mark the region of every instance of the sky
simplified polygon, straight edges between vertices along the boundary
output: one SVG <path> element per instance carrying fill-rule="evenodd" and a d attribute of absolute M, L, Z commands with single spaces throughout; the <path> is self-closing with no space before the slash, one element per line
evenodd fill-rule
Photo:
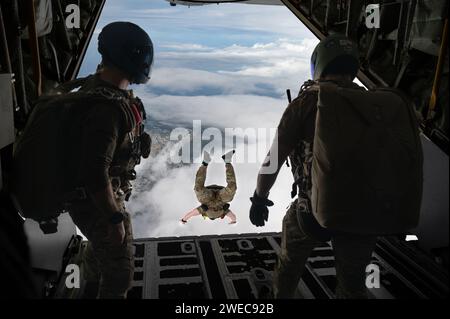
<path fill-rule="evenodd" d="M 152 156 L 137 167 L 138 177 L 134 185 L 134 194 L 126 205 L 133 218 L 134 238 L 239 233 L 270 232 L 281 232 L 282 219 L 290 200 L 292 176 L 288 167 L 282 169 L 269 197 L 276 203 L 270 210 L 269 220 L 265 227 L 255 228 L 249 220 L 250 197 L 255 189 L 258 170 L 270 145 L 272 135 L 287 104 L 286 89 L 290 89 L 295 97 L 301 84 L 309 78 L 309 61 L 311 53 L 318 41 L 286 7 L 242 4 L 225 4 L 187 7 L 178 5 L 173 7 L 163 0 L 108 0 L 106 4 L 82 65 L 80 77 L 94 72 L 100 58 L 97 52 L 97 36 L 104 25 L 114 21 L 128 21 L 136 23 L 149 33 L 155 47 L 155 60 L 151 79 L 147 84 L 132 87 L 136 95 L 142 99 L 148 114 L 146 127 L 153 137 Z M 228 129 L 259 130 L 265 134 L 253 141 L 242 133 L 237 133 L 234 147 L 237 151 L 235 162 L 238 190 L 230 207 L 237 216 L 237 224 L 229 226 L 225 220 L 206 220 L 197 216 L 183 226 L 179 221 L 186 212 L 199 205 L 193 190 L 195 174 L 202 154 L 191 149 L 195 162 L 178 164 L 173 161 L 173 155 L 180 146 L 188 147 L 192 143 L 172 141 L 168 138 L 174 129 L 184 129 L 186 134 L 193 134 L 193 121 L 201 121 L 202 133 L 222 134 Z M 225 184 L 225 168 L 219 156 L 228 148 L 221 149 L 216 145 L 213 163 L 208 168 L 207 184 Z M 201 145 L 208 144 L 207 138 Z"/>

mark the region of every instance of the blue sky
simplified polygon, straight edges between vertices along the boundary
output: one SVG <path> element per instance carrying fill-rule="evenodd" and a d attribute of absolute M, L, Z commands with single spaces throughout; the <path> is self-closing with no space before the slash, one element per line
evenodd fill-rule
<path fill-rule="evenodd" d="M 236 4 L 209 5 L 194 7 L 178 6 L 172 7 L 165 0 L 108 0 L 98 23 L 96 35 L 91 43 L 85 60 L 81 70 L 81 75 L 89 73 L 96 63 L 97 54 L 95 37 L 104 25 L 110 22 L 120 20 L 133 22 L 139 25 L 149 33 L 155 45 L 156 53 L 156 62 L 164 62 L 159 60 L 158 52 L 170 51 L 165 45 L 194 43 L 203 46 L 220 48 L 237 44 L 249 46 L 258 42 L 269 43 L 284 37 L 296 40 L 305 37 L 314 38 L 309 32 L 290 12 L 285 6 L 246 5 Z"/>
<path fill-rule="evenodd" d="M 113 21 L 130 21 L 139 25 L 148 32 L 155 46 L 155 60 L 152 78 L 148 84 L 134 87 L 135 92 L 143 101 L 149 116 L 148 129 L 152 130 L 162 123 L 170 128 L 181 127 L 192 128 L 192 121 L 201 120 L 202 124 L 222 130 L 226 128 L 275 128 L 287 104 L 285 92 L 289 87 L 295 95 L 302 83 L 309 78 L 309 58 L 317 40 L 286 7 L 239 4 L 228 4 L 188 7 L 180 5 L 173 7 L 163 0 L 108 0 L 101 17 L 80 71 L 80 76 L 94 72 L 100 58 L 97 52 L 97 36 L 103 26 Z M 194 175 L 198 165 L 168 166 L 168 155 L 174 145 L 162 145 L 163 150 L 139 166 L 135 194 L 127 207 L 134 216 L 133 222 L 135 237 L 175 236 L 220 233 L 240 233 L 260 231 L 280 231 L 282 217 L 290 200 L 289 196 L 292 180 L 289 169 L 283 169 L 271 195 L 276 204 L 271 210 L 271 216 L 266 227 L 257 229 L 248 222 L 249 198 L 253 192 L 260 163 L 240 163 L 235 165 L 238 182 L 238 191 L 231 207 L 238 217 L 238 224 L 230 226 L 223 221 L 205 221 L 200 218 L 194 219 L 186 225 L 180 225 L 178 221 L 185 212 L 198 205 L 193 192 Z M 224 184 L 224 165 L 218 162 L 210 165 L 207 183 Z M 243 144 L 236 145 L 238 153 L 244 150 Z M 256 149 L 262 145 L 251 145 L 249 149 Z M 258 159 L 262 160 L 264 154 L 258 153 Z M 268 146 L 263 145 L 264 153 Z"/>

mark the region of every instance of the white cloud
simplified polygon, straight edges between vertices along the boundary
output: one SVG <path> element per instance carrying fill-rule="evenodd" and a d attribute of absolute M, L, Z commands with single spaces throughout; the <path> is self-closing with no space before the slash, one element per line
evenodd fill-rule
<path fill-rule="evenodd" d="M 187 68 L 166 68 L 162 67 L 157 69 L 153 72 L 151 84 L 149 82 L 149 88 L 162 88 L 176 93 L 181 91 L 186 92 L 192 92 L 203 87 L 212 87 L 221 88 L 225 91 L 236 92 L 236 88 L 242 88 L 242 85 L 237 85 L 232 81 L 231 76 L 222 75 L 215 72 L 211 72 L 203 70 L 199 70 Z M 239 93 L 243 93 L 243 89 L 237 90 Z M 239 80 L 240 84 L 242 84 L 243 80 Z"/>
<path fill-rule="evenodd" d="M 175 51 L 161 53 L 161 57 L 169 57 L 173 58 L 182 57 L 196 58 L 213 59 L 223 58 L 226 59 L 232 59 L 239 58 L 248 60 L 257 58 L 259 59 L 268 58 L 271 60 L 283 58 L 287 56 L 292 57 L 309 58 L 315 45 L 318 43 L 318 40 L 311 38 L 295 39 L 279 38 L 276 42 L 262 43 L 257 43 L 249 46 L 234 44 L 224 48 L 211 48 L 207 52 L 185 51 L 181 52 Z M 193 46 L 195 44 L 184 44 L 185 47 Z M 207 49 L 207 47 L 200 46 L 204 49 Z"/>
<path fill-rule="evenodd" d="M 284 100 L 264 96 L 246 95 L 228 95 L 206 96 L 176 96 L 166 95 L 149 97 L 151 95 L 139 94 L 143 99 L 144 105 L 148 105 L 147 110 L 149 121 L 160 121 L 174 125 L 189 125 L 194 120 L 199 120 L 208 125 L 220 128 L 232 127 L 247 128 L 269 128 L 276 127 L 281 116 L 287 104 Z"/>
<path fill-rule="evenodd" d="M 266 43 L 258 43 L 250 46 L 234 45 L 223 48 L 209 48 L 201 46 L 197 49 L 194 44 L 179 44 L 178 47 L 192 47 L 192 50 L 174 50 L 167 52 L 161 52 L 159 56 L 161 67 L 156 66 L 148 89 L 156 88 L 172 94 L 179 95 L 195 92 L 202 88 L 213 89 L 221 94 L 241 94 L 276 95 L 281 97 L 287 88 L 297 90 L 300 84 L 310 77 L 310 55 L 318 40 L 306 39 L 295 42 L 290 42 L 286 39 L 280 39 L 274 42 Z M 186 66 L 188 63 L 202 65 L 209 63 L 212 65 L 211 70 L 201 70 Z M 168 60 L 179 65 L 184 65 L 184 67 L 168 67 L 163 64 Z M 220 68 L 223 63 L 231 66 L 232 70 Z"/>
<path fill-rule="evenodd" d="M 213 48 L 206 46 L 202 45 L 193 43 L 172 43 L 168 44 L 164 44 L 160 45 L 161 48 L 175 50 L 179 50 L 183 51 L 187 50 L 194 51 L 211 50 Z"/>

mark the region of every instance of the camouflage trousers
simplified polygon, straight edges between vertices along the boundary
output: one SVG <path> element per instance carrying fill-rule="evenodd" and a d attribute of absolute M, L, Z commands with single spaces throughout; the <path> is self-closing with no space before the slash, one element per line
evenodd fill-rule
<path fill-rule="evenodd" d="M 305 264 L 313 249 L 322 243 L 311 238 L 302 231 L 298 224 L 296 204 L 292 204 L 289 208 L 283 220 L 282 231 L 281 253 L 276 266 L 273 279 L 273 289 L 275 298 L 293 298 L 297 286 L 305 268 Z M 365 271 L 366 267 L 370 262 L 372 253 L 375 247 L 376 237 L 350 234 L 333 235 L 332 242 L 335 258 L 336 278 L 337 276 L 336 298 L 341 299 L 364 299 L 368 297 L 367 290 L 365 284 Z"/>
<path fill-rule="evenodd" d="M 207 166 L 201 165 L 197 171 L 194 190 L 198 200 L 202 204 L 208 206 L 209 209 L 205 211 L 200 207 L 198 208 L 203 215 L 213 219 L 222 217 L 228 210 L 223 210 L 224 204 L 231 202 L 235 195 L 237 188 L 235 173 L 232 164 L 228 163 L 225 165 L 226 169 L 226 178 L 227 186 L 225 187 L 213 185 L 209 186 L 205 186 L 207 171 Z"/>
<path fill-rule="evenodd" d="M 108 238 L 108 227 L 110 224 L 109 220 L 89 202 L 78 203 L 73 204 L 69 211 L 72 219 L 76 225 L 89 241 L 83 256 L 83 261 L 84 279 L 90 283 L 98 283 L 98 293 L 97 298 L 110 299 L 121 299 L 126 298 L 127 291 L 130 287 L 134 272 L 134 247 L 132 243 L 133 238 L 131 221 L 129 213 L 125 213 L 124 228 L 125 226 L 125 238 L 123 244 L 112 244 Z"/>

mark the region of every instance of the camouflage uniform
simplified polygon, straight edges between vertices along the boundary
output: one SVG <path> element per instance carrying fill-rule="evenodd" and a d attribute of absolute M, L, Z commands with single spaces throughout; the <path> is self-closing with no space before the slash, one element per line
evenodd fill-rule
<path fill-rule="evenodd" d="M 273 282 L 274 294 L 275 298 L 292 298 L 305 268 L 305 264 L 313 249 L 322 243 L 306 235 L 299 226 L 297 214 L 298 213 L 297 200 L 292 203 L 283 219 L 282 230 L 282 234 L 281 253 L 275 270 Z M 346 234 L 332 236 L 332 242 L 335 258 L 335 264 L 337 280 L 336 298 L 355 298 L 362 299 L 367 298 L 367 293 L 365 285 L 365 269 L 370 260 L 372 252 L 375 246 L 376 238 L 371 236 L 367 236 Z"/>
<path fill-rule="evenodd" d="M 278 128 L 278 144 L 293 150 L 289 156 L 295 181 L 292 190 L 293 197 L 299 192 L 299 197 L 290 206 L 283 220 L 281 251 L 278 262 L 275 269 L 273 286 L 275 298 L 292 298 L 303 272 L 307 259 L 312 251 L 320 242 L 306 234 L 299 225 L 299 202 L 307 201 L 310 208 L 312 151 L 317 107 L 317 88 L 311 87 L 313 82 L 306 82 L 300 91 L 299 97 L 290 104 L 284 113 Z M 332 243 L 335 255 L 335 263 L 338 283 L 336 291 L 336 298 L 367 298 L 367 293 L 365 285 L 365 268 L 370 262 L 372 252 L 375 246 L 376 237 L 350 234 L 336 234 L 332 235 Z M 344 85 L 356 86 L 349 83 Z"/>
<path fill-rule="evenodd" d="M 207 171 L 207 166 L 203 165 L 197 171 L 194 189 L 198 200 L 202 205 L 197 208 L 202 215 L 211 219 L 222 218 L 229 212 L 229 204 L 233 199 L 237 189 L 235 173 L 232 164 L 228 163 L 226 165 L 226 177 L 227 185 L 226 187 L 215 185 L 205 186 L 205 183 Z"/>
<path fill-rule="evenodd" d="M 136 105 L 139 101 L 133 98 L 128 91 L 118 89 L 101 80 L 96 75 L 87 79 L 83 84 L 81 90 L 91 91 L 109 98 L 102 104 L 94 105 L 91 110 L 81 118 L 74 119 L 68 128 L 69 134 L 68 138 L 69 142 L 66 150 L 69 161 L 66 179 L 69 184 L 67 189 L 85 189 L 87 194 L 93 194 L 104 189 L 111 184 L 117 205 L 125 215 L 124 223 L 125 237 L 122 244 L 115 244 L 110 242 L 108 236 L 108 230 L 111 223 L 106 214 L 98 209 L 89 197 L 80 199 L 69 200 L 66 205 L 71 217 L 76 225 L 89 241 L 83 260 L 85 279 L 89 282 L 99 285 L 98 298 L 125 298 L 133 277 L 134 267 L 134 248 L 132 244 L 133 238 L 130 216 L 125 210 L 124 201 L 128 200 L 131 194 L 131 186 L 130 181 L 135 178 L 134 166 L 140 162 L 141 155 L 147 157 L 150 149 L 142 151 L 143 125 L 137 118 L 136 109 L 140 109 L 140 116 L 145 120 L 145 112 L 141 104 Z M 123 102 L 120 107 L 108 101 L 115 99 Z M 146 147 L 150 147 L 149 143 L 144 143 Z"/>
<path fill-rule="evenodd" d="M 131 221 L 129 213 L 125 213 L 124 227 L 125 229 L 125 237 L 122 244 L 114 244 L 109 241 L 108 234 L 108 228 L 110 221 L 106 218 L 102 212 L 98 211 L 92 203 L 75 203 L 69 213 L 73 221 L 89 241 L 83 256 L 83 263 L 84 279 L 90 283 L 98 284 L 98 297 L 110 299 L 121 298 L 125 298 L 134 274 L 134 247 L 132 244 L 133 238 Z"/>

